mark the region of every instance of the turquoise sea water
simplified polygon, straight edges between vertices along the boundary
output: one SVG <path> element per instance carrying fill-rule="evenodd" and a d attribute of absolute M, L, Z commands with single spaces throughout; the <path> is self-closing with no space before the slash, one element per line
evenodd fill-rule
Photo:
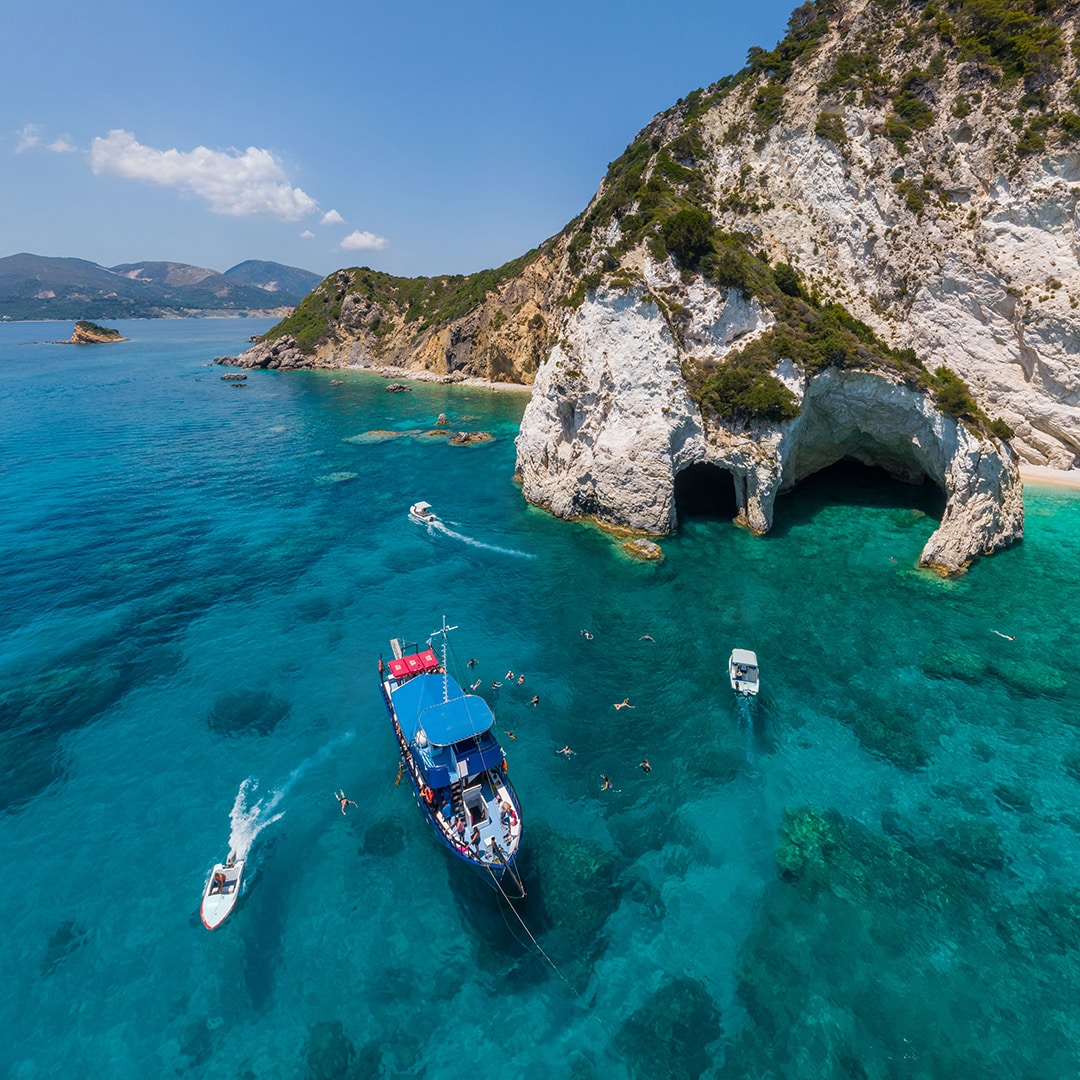
<path fill-rule="evenodd" d="M 255 372 L 237 389 L 206 363 L 267 324 L 250 320 L 120 323 L 131 342 L 104 348 L 26 343 L 70 334 L 70 324 L 0 324 L 0 861 L 7 887 L 0 894 L 0 1073 L 17 1077 L 457 1077 L 468 1074 L 586 1077 L 1064 1077 L 1080 1069 L 1080 810 L 1077 626 L 1080 497 L 1048 488 L 1028 488 L 1026 540 L 948 583 L 913 568 L 941 500 L 862 469 L 822 473 L 779 503 L 774 534 L 756 539 L 709 512 L 690 516 L 656 565 L 629 561 L 607 535 L 525 506 L 511 474 L 522 395 L 418 384 L 395 396 L 375 376 Z M 526 924 L 558 971 L 539 954 L 505 903 L 438 849 L 397 777 L 396 751 L 377 688 L 376 664 L 391 635 L 423 640 L 445 614 L 456 625 L 458 655 L 477 657 L 525 811 Z M 196 910 L 207 871 L 229 848 L 233 805 L 252 868 L 240 905 L 220 931 L 206 932 Z M 752 707 L 733 701 L 723 668 L 733 645 L 758 651 L 765 690 Z M 424 434 L 440 412 L 497 440 L 458 448 Z M 409 503 L 428 498 L 456 534 L 432 533 L 406 520 Z M 343 818 L 332 793 L 341 786 L 360 806 Z M 525 685 L 487 689 L 512 667 Z"/>

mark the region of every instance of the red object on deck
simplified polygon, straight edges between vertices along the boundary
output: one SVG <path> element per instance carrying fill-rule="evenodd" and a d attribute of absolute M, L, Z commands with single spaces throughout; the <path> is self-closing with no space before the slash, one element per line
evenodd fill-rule
<path fill-rule="evenodd" d="M 391 673 L 395 678 L 401 678 L 407 675 L 433 671 L 438 669 L 439 661 L 433 651 L 429 649 L 421 653 L 414 654 L 397 659 L 390 660 L 389 665 Z"/>

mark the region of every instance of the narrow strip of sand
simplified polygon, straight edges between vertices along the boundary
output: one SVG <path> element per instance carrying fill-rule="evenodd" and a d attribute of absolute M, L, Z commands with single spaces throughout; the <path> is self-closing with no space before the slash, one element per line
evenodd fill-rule
<path fill-rule="evenodd" d="M 1080 490 L 1080 469 L 1066 470 L 1056 469 L 1049 467 L 1020 463 L 1020 472 L 1023 482 L 1027 483 Z"/>

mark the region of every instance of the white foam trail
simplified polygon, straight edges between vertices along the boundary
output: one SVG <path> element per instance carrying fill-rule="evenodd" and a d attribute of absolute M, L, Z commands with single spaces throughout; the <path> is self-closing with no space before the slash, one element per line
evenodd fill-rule
<path fill-rule="evenodd" d="M 238 861 L 246 859 L 257 835 L 284 816 L 285 810 L 277 810 L 279 803 L 292 789 L 298 780 L 314 765 L 324 760 L 336 749 L 353 738 L 355 733 L 350 730 L 331 741 L 294 769 L 283 784 L 260 799 L 256 797 L 258 782 L 256 777 L 248 777 L 241 783 L 230 813 L 231 828 L 229 846 Z"/>
<path fill-rule="evenodd" d="M 437 530 L 448 536 L 475 547 L 499 553 L 522 558 L 535 559 L 535 554 L 519 551 L 485 543 L 457 532 L 448 528 L 441 521 L 429 522 L 429 531 Z"/>

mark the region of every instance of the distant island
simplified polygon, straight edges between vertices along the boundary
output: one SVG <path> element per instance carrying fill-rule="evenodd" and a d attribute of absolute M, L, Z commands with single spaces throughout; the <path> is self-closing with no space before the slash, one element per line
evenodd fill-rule
<path fill-rule="evenodd" d="M 6 321 L 90 319 L 107 320 L 138 318 L 285 316 L 323 279 L 310 271 L 271 262 L 247 260 L 223 272 L 176 262 L 147 261 L 106 267 L 83 259 L 51 257 L 23 253 L 0 258 L 0 318 Z"/>
<path fill-rule="evenodd" d="M 79 320 L 76 324 L 69 343 L 78 344 L 90 344 L 116 342 L 128 340 L 116 329 L 102 326 L 87 320 Z"/>

